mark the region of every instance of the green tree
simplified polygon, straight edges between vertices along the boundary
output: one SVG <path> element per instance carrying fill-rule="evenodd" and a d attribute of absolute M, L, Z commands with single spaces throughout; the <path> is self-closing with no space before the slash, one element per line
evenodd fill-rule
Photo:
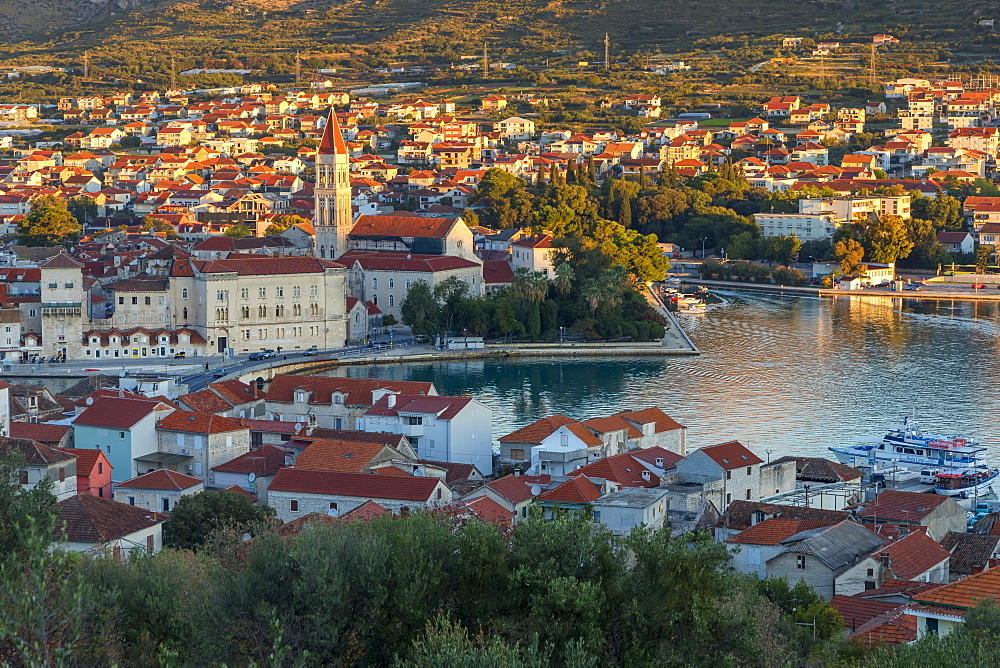
<path fill-rule="evenodd" d="M 85 195 L 81 195 L 71 198 L 68 203 L 67 209 L 76 220 L 84 225 L 89 225 L 96 219 L 98 212 L 98 206 L 93 198 Z"/>
<path fill-rule="evenodd" d="M 244 238 L 252 235 L 253 233 L 247 225 L 240 223 L 229 227 L 223 234 L 223 236 L 236 239 Z"/>
<path fill-rule="evenodd" d="M 534 208 L 534 199 L 527 187 L 526 181 L 498 168 L 490 168 L 483 176 L 471 202 L 487 207 L 481 212 L 488 226 L 503 229 L 525 226 L 531 219 Z"/>
<path fill-rule="evenodd" d="M 429 285 L 424 281 L 416 281 L 409 289 L 400 306 L 400 311 L 403 324 L 409 326 L 415 335 L 435 335 L 440 333 L 439 324 L 441 316 L 440 307 Z"/>
<path fill-rule="evenodd" d="M 991 261 L 995 252 L 995 247 L 990 245 L 980 245 L 976 248 L 975 255 L 975 260 L 976 272 L 980 274 L 985 274 L 991 265 Z"/>
<path fill-rule="evenodd" d="M 39 246 L 72 245 L 79 237 L 82 227 L 68 210 L 66 201 L 52 195 L 40 195 L 32 200 L 29 214 L 18 223 L 17 232 L 18 243 L 27 246 Z"/>
<path fill-rule="evenodd" d="M 248 496 L 227 490 L 212 490 L 198 494 L 181 497 L 171 513 L 171 519 L 164 527 L 164 546 L 169 547 L 192 549 L 200 547 L 212 533 L 229 528 L 234 528 L 254 534 L 274 523 L 275 510 L 268 506 L 255 506 Z"/>
<path fill-rule="evenodd" d="M 936 197 L 915 196 L 911 204 L 911 217 L 928 220 L 938 229 L 961 229 L 964 224 L 964 218 L 962 214 L 962 203 L 954 197 L 944 195 Z"/>
<path fill-rule="evenodd" d="M 283 215 L 276 218 L 265 230 L 265 236 L 277 235 L 280 234 L 292 226 L 299 225 L 309 225 L 309 221 L 303 217 L 295 215 Z"/>
<path fill-rule="evenodd" d="M 837 241 L 834 245 L 834 257 L 840 264 L 842 273 L 847 276 L 857 276 L 864 272 L 867 268 L 862 262 L 864 258 L 865 251 L 859 242 L 853 239 L 848 238 Z"/>

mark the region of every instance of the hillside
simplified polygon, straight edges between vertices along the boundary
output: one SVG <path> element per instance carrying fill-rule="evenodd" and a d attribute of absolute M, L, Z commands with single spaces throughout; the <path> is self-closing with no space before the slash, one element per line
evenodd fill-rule
<path fill-rule="evenodd" d="M 248 56 L 300 49 L 306 53 L 347 51 L 384 60 L 421 58 L 451 60 L 480 53 L 486 39 L 495 58 L 522 58 L 531 53 L 541 57 L 601 55 L 604 32 L 609 31 L 615 57 L 656 50 L 675 52 L 719 42 L 719 36 L 788 34 L 814 37 L 864 35 L 884 30 L 913 39 L 934 39 L 972 47 L 994 39 L 976 25 L 977 18 L 992 18 L 996 4 L 982 0 L 944 0 L 932 4 L 921 0 L 844 0 L 840 1 L 756 0 L 734 3 L 719 0 L 504 0 L 343 0 L 0 0 L 0 12 L 8 21 L 0 26 L 0 39 L 6 39 L 7 55 L 74 53 L 90 48 L 110 55 L 125 47 L 136 53 L 171 51 L 188 58 Z M 48 33 L 31 32 L 39 26 L 47 26 Z"/>

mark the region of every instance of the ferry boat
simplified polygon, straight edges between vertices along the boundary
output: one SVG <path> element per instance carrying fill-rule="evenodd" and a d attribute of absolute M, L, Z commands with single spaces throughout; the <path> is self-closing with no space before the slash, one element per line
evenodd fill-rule
<path fill-rule="evenodd" d="M 1000 469 L 979 469 L 940 473 L 936 474 L 935 490 L 936 494 L 966 498 L 988 492 L 992 484 L 1000 474 Z"/>
<path fill-rule="evenodd" d="M 859 439 L 862 443 L 853 446 L 829 447 L 841 463 L 853 466 L 874 466 L 878 464 L 890 464 L 920 469 L 931 467 L 961 471 L 967 469 L 977 470 L 981 468 L 979 461 L 981 453 L 988 450 L 972 438 L 965 436 L 947 436 L 923 432 L 915 423 L 906 418 L 902 425 L 890 426 L 881 438 Z"/>

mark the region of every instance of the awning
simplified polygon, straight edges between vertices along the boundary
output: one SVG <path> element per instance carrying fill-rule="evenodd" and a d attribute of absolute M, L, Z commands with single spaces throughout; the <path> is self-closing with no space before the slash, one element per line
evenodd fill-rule
<path fill-rule="evenodd" d="M 156 452 L 145 455 L 136 457 L 136 461 L 145 461 L 169 465 L 179 463 L 192 458 L 191 454 L 183 454 L 163 452 Z"/>

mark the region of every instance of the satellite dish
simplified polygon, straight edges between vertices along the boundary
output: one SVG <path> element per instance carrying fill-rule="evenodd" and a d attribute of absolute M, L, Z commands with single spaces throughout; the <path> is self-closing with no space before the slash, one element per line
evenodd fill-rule
<path fill-rule="evenodd" d="M 93 405 L 94 401 L 93 397 L 91 396 L 92 397 L 87 397 L 86 402 L 85 402 L 88 406 Z"/>
<path fill-rule="evenodd" d="M 252 485 L 255 481 L 256 479 L 256 475 L 254 472 L 250 472 L 248 476 L 248 483 Z"/>
<path fill-rule="evenodd" d="M 331 517 L 338 517 L 339 513 L 338 509 L 334 508 L 330 508 L 328 511 L 328 515 Z"/>
<path fill-rule="evenodd" d="M 538 496 L 541 492 L 541 488 L 537 485 L 533 485 L 530 490 L 533 497 L 534 496 Z"/>

